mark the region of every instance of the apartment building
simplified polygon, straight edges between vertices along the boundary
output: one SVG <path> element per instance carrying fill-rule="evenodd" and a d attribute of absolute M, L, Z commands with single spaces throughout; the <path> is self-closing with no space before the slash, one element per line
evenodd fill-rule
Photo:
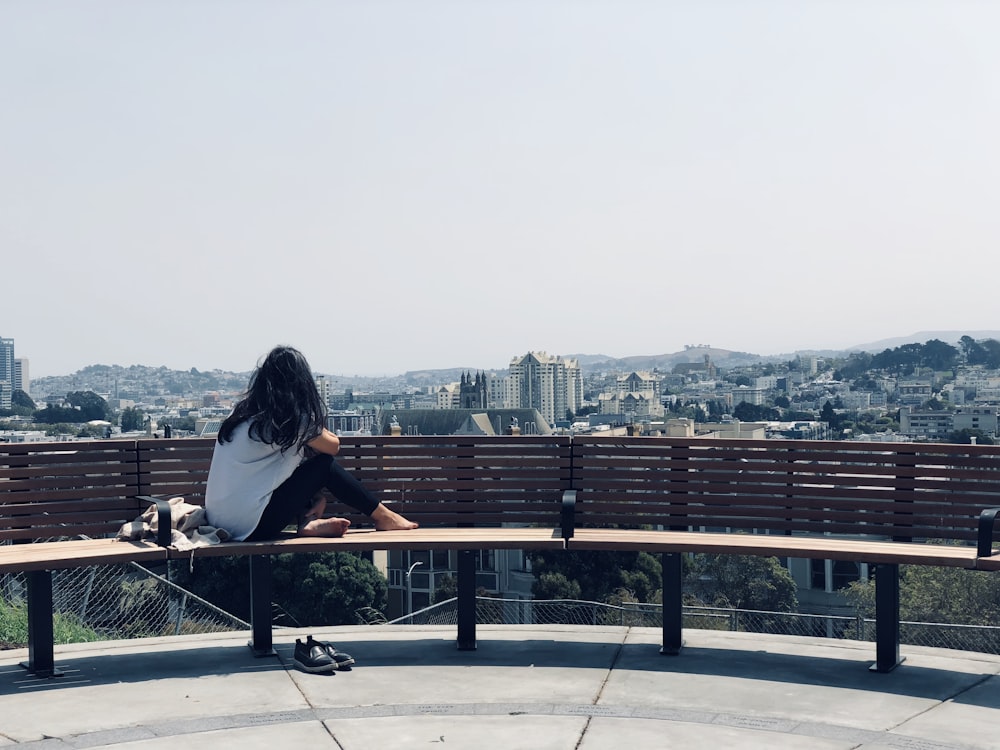
<path fill-rule="evenodd" d="M 599 413 L 603 415 L 618 415 L 622 423 L 647 422 L 654 418 L 663 417 L 665 412 L 662 402 L 662 387 L 661 378 L 650 373 L 637 371 L 618 377 L 615 388 L 598 395 Z"/>
<path fill-rule="evenodd" d="M 16 376 L 16 369 L 14 351 L 14 339 L 0 337 L 0 409 L 10 409 L 12 404 L 12 391 L 21 388 Z"/>
<path fill-rule="evenodd" d="M 928 380 L 908 380 L 904 381 L 899 381 L 897 385 L 897 392 L 899 403 L 907 405 L 917 405 L 923 403 L 932 397 L 933 393 L 932 383 Z"/>
<path fill-rule="evenodd" d="M 953 430 L 981 430 L 985 435 L 998 436 L 998 410 L 996 406 L 987 406 L 977 405 L 961 407 L 956 410 L 953 415 Z"/>
<path fill-rule="evenodd" d="M 962 406 L 953 411 L 936 410 L 918 411 L 910 407 L 900 407 L 900 433 L 915 438 L 924 438 L 932 440 L 943 440 L 954 431 L 965 430 L 981 430 L 985 435 L 998 436 L 998 407 L 977 405 L 975 406 Z"/>
<path fill-rule="evenodd" d="M 15 358 L 14 363 L 14 373 L 13 388 L 22 390 L 26 393 L 30 393 L 30 386 L 29 363 L 27 359 L 23 358 Z"/>
<path fill-rule="evenodd" d="M 548 355 L 544 352 L 530 352 L 522 357 L 513 359 L 509 366 L 507 395 L 508 399 L 507 408 L 524 409 L 536 409 L 550 425 L 565 418 L 568 411 L 576 412 L 583 405 L 583 383 L 582 372 L 577 361 Z"/>

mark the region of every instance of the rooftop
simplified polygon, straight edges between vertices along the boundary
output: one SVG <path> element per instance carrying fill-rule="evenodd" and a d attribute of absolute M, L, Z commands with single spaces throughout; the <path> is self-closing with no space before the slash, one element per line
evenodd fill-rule
<path fill-rule="evenodd" d="M 242 748 L 306 747 L 351 750 L 377 748 L 577 749 L 689 747 L 867 749 L 1000 748 L 1000 656 L 907 646 L 905 663 L 888 675 L 867 672 L 875 651 L 872 643 L 687 629 L 685 651 L 678 657 L 660 656 L 657 628 L 479 625 L 479 650 L 459 653 L 454 646 L 455 627 L 378 625 L 275 631 L 277 657 L 253 658 L 244 632 L 57 646 L 56 661 L 65 676 L 42 681 L 19 668 L 27 650 L 0 651 L 0 745 L 26 750 L 93 747 L 166 748 Z M 306 674 L 292 667 L 293 642 L 309 633 L 335 643 L 358 659 L 354 670 L 325 675 Z"/>

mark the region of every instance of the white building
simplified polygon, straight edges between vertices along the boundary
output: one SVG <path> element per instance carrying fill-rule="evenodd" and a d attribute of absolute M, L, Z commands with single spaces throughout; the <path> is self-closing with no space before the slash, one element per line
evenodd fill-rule
<path fill-rule="evenodd" d="M 14 339 L 0 337 L 0 409 L 10 409 L 12 404 L 11 397 L 14 390 L 20 388 L 16 372 L 14 350 Z"/>
<path fill-rule="evenodd" d="M 961 407 L 953 414 L 953 430 L 979 430 L 986 435 L 997 436 L 998 430 L 998 409 L 994 406 L 976 406 L 972 407 Z"/>
<path fill-rule="evenodd" d="M 550 425 L 565 418 L 568 411 L 576 412 L 583 405 L 583 383 L 582 374 L 577 361 L 549 355 L 543 352 L 530 352 L 524 356 L 512 359 L 509 368 L 506 408 L 535 408 Z"/>
<path fill-rule="evenodd" d="M 436 393 L 436 408 L 441 409 L 456 409 L 460 408 L 460 399 L 461 395 L 459 383 L 451 383 L 439 387 Z"/>
<path fill-rule="evenodd" d="M 649 373 L 637 371 L 618 377 L 615 389 L 606 391 L 598 396 L 599 412 L 606 415 L 622 415 L 623 422 L 647 421 L 651 418 L 664 416 L 664 410 L 661 398 L 662 387 L 660 378 Z"/>

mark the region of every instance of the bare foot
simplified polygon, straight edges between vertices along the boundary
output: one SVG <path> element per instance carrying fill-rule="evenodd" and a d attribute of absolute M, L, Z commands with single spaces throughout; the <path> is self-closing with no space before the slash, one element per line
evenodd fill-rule
<path fill-rule="evenodd" d="M 306 522 L 298 527 L 298 533 L 300 536 L 323 537 L 340 537 L 345 534 L 350 525 L 350 520 L 343 518 L 334 518 L 317 518 Z"/>
<path fill-rule="evenodd" d="M 376 530 L 380 531 L 397 530 L 409 530 L 418 528 L 418 524 L 407 519 L 401 515 L 391 510 L 381 503 L 371 515 L 371 517 L 374 522 Z"/>

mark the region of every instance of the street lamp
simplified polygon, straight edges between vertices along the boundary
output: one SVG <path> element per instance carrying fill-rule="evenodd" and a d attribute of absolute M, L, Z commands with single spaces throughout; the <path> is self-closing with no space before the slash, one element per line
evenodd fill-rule
<path fill-rule="evenodd" d="M 406 600 L 407 610 L 406 614 L 408 615 L 412 614 L 412 596 L 411 575 L 413 570 L 418 566 L 422 565 L 424 563 L 418 561 L 411 564 L 408 569 L 405 576 L 406 580 L 406 589 L 407 593 Z"/>

